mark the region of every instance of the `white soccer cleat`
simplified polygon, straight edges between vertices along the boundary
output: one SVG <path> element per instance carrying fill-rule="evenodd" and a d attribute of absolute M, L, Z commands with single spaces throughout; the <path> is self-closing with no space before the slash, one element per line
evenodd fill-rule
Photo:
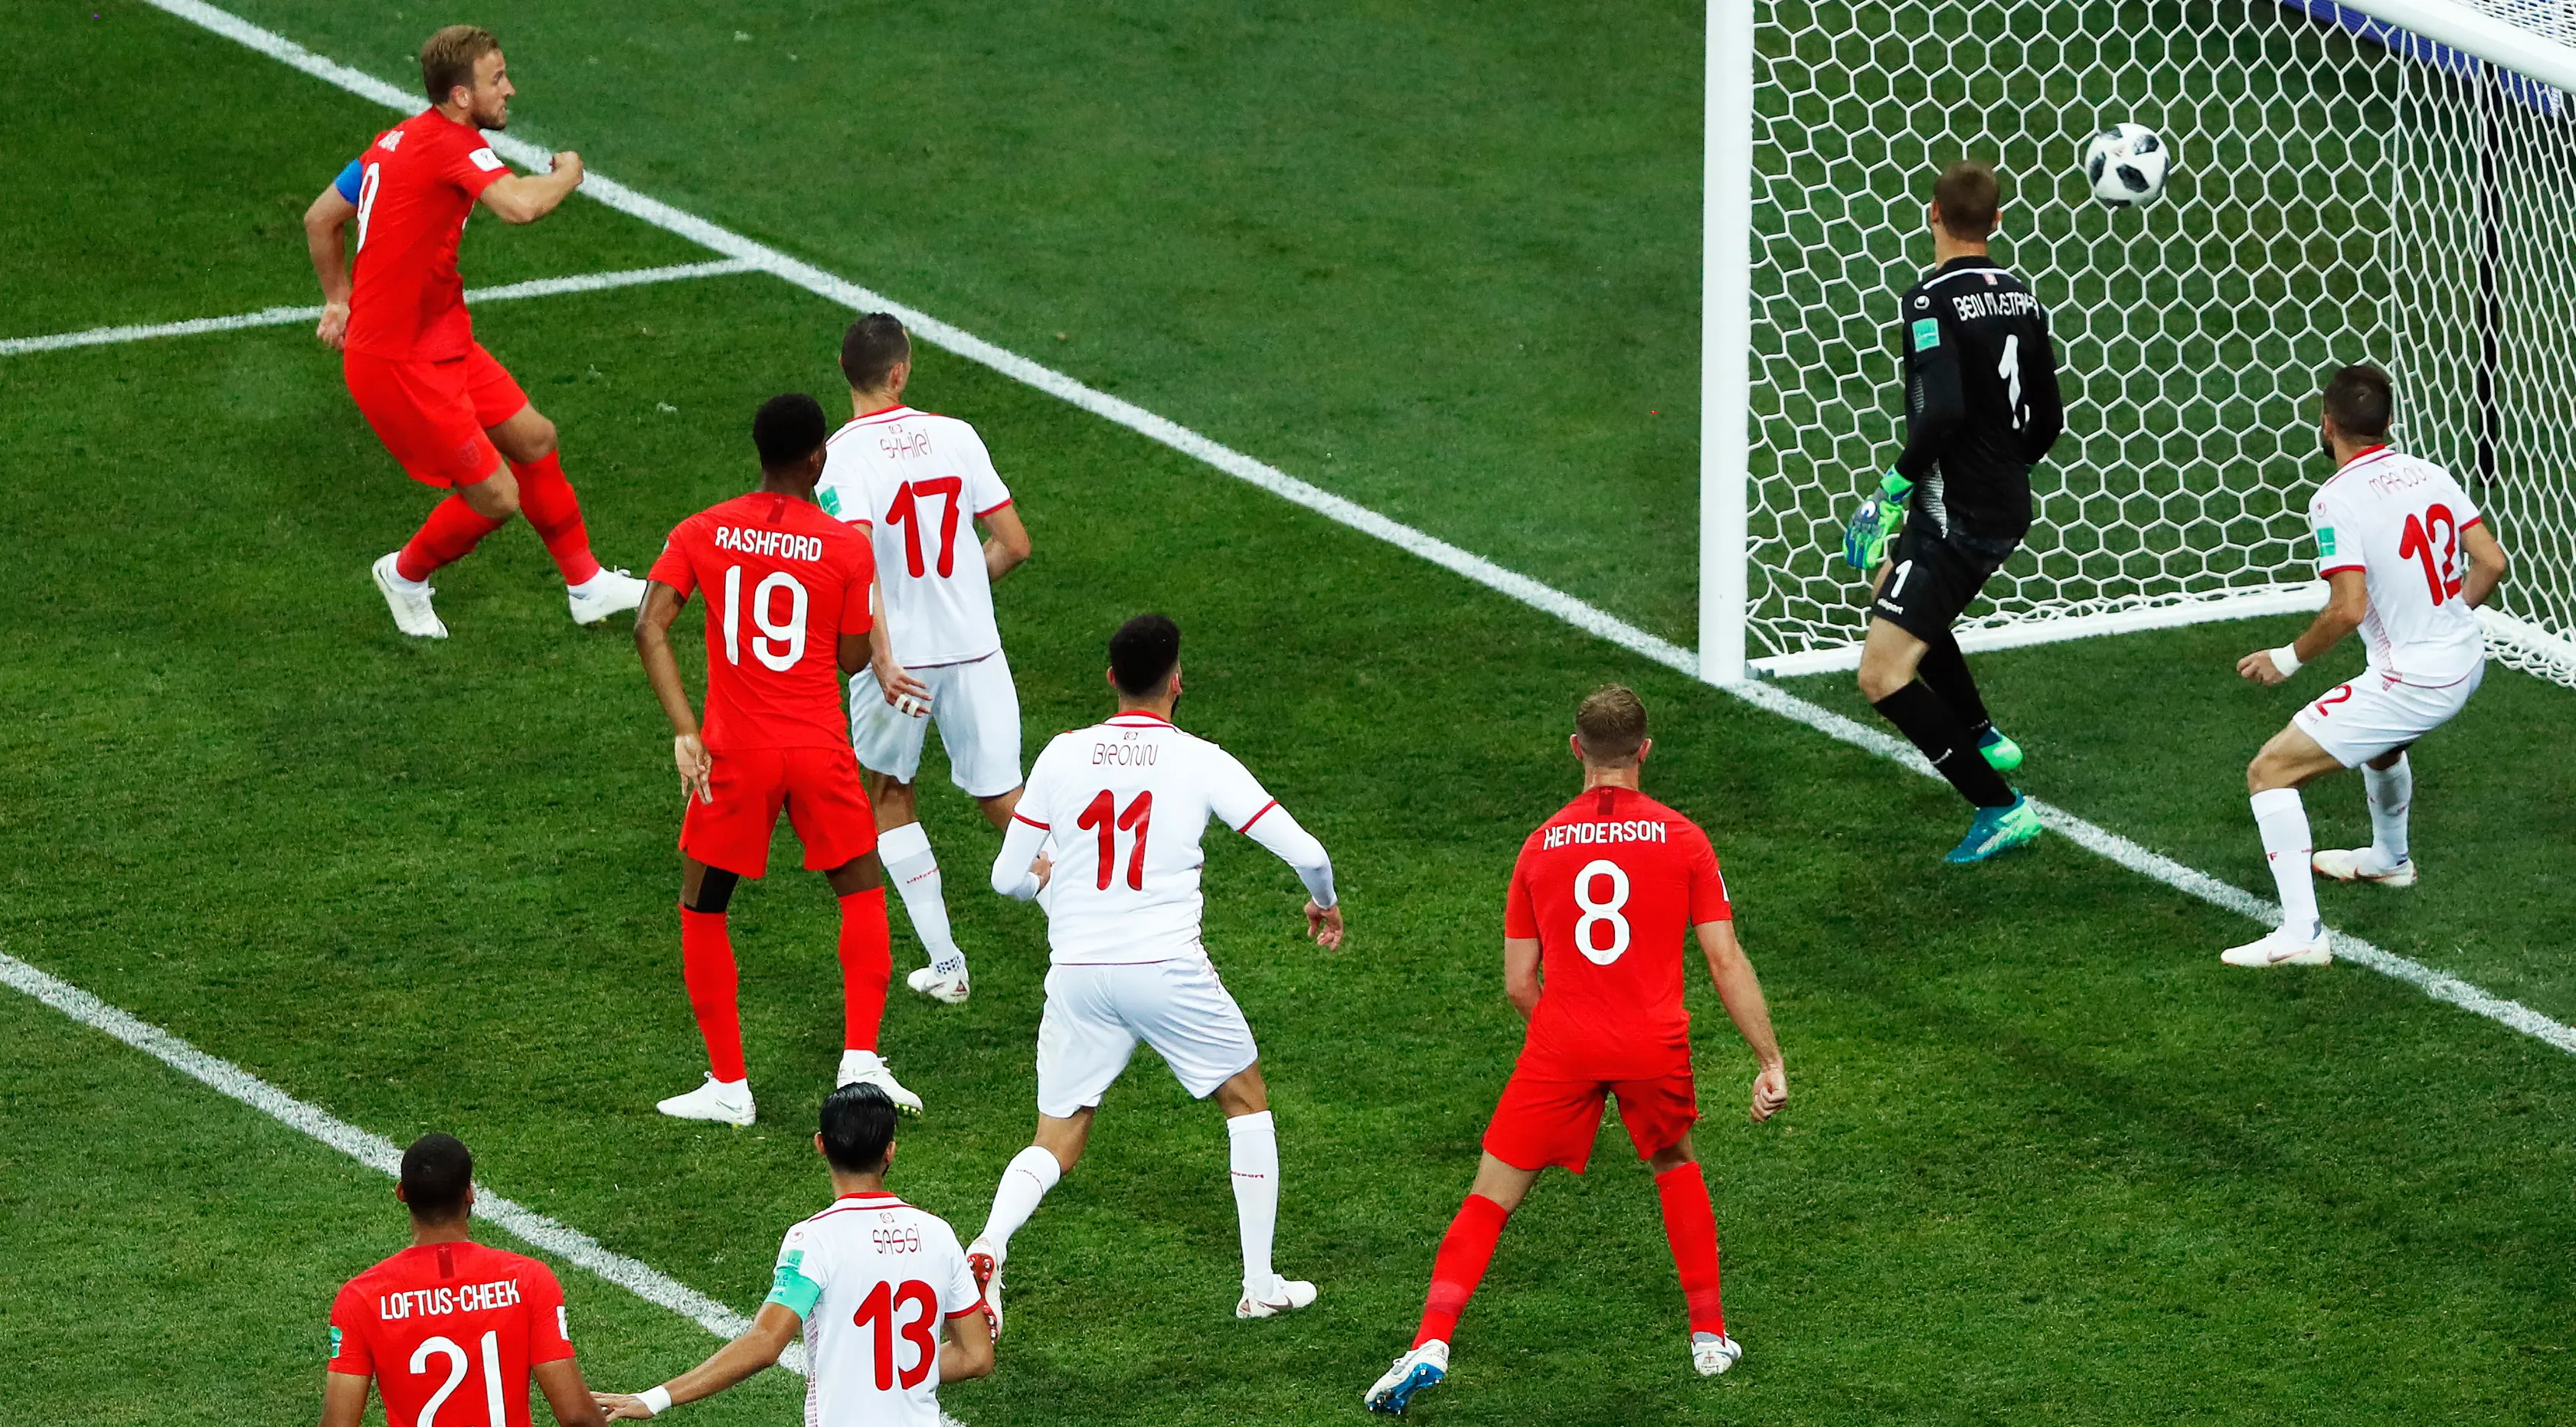
<path fill-rule="evenodd" d="M 943 972 L 937 965 L 921 967 L 908 973 L 906 984 L 913 991 L 950 1005 L 961 1004 L 970 998 L 970 983 L 964 959 L 961 955 L 952 967 Z"/>
<path fill-rule="evenodd" d="M 990 1324 L 992 1337 L 998 1342 L 1002 1329 L 1002 1259 L 987 1237 L 981 1235 L 968 1246 L 967 1263 L 978 1289 L 980 1303 Z"/>
<path fill-rule="evenodd" d="M 656 1106 L 661 1114 L 683 1119 L 709 1121 L 747 1128 L 756 1122 L 756 1108 L 746 1080 L 729 1084 L 717 1081 L 711 1072 L 704 1083 L 695 1090 L 659 1101 Z"/>
<path fill-rule="evenodd" d="M 571 617 L 576 624 L 585 626 L 598 623 L 615 614 L 636 609 L 644 596 L 646 581 L 633 576 L 626 569 L 604 569 L 581 587 L 568 587 L 567 596 Z"/>
<path fill-rule="evenodd" d="M 1695 1332 L 1691 1336 L 1691 1355 L 1694 1368 L 1702 1376 L 1723 1375 L 1740 1360 L 1743 1350 L 1732 1338 L 1719 1333 Z"/>
<path fill-rule="evenodd" d="M 2389 867 L 2379 861 L 2373 848 L 2342 850 L 2317 850 L 2312 856 L 2312 869 L 2318 875 L 2341 882 L 2368 882 L 2391 887 L 2411 887 L 2417 882 L 2417 868 L 2409 858 Z"/>
<path fill-rule="evenodd" d="M 449 633 L 432 606 L 434 590 L 424 582 L 404 581 L 396 569 L 399 552 L 390 552 L 374 562 L 371 571 L 374 582 L 386 600 L 398 630 L 405 635 L 418 638 L 445 639 Z"/>
<path fill-rule="evenodd" d="M 1400 1415 L 1405 1412 L 1415 1393 L 1444 1381 L 1449 1365 L 1449 1345 L 1443 1340 L 1433 1339 L 1395 1358 L 1391 1367 L 1363 1395 L 1364 1406 L 1374 1412 Z"/>
<path fill-rule="evenodd" d="M 1309 1307 L 1317 1298 L 1317 1290 L 1313 1283 L 1274 1276 L 1273 1288 L 1257 1296 L 1248 1291 L 1239 1301 L 1236 1311 L 1237 1319 L 1263 1319 Z"/>
<path fill-rule="evenodd" d="M 917 1115 L 923 1111 L 923 1101 L 896 1080 L 887 1064 L 875 1051 L 845 1050 L 840 1062 L 835 1088 L 863 1082 L 873 1084 L 885 1092 L 901 1113 Z"/>
<path fill-rule="evenodd" d="M 2320 922 L 2311 933 L 2301 933 L 2285 927 L 2276 929 L 2257 941 L 2234 947 L 2222 953 L 2222 961 L 2233 966 L 2260 968 L 2289 965 L 2322 966 L 2332 962 L 2330 935 Z"/>

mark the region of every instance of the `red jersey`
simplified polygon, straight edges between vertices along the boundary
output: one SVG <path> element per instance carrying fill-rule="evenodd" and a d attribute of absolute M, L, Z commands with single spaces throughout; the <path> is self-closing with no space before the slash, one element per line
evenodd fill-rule
<path fill-rule="evenodd" d="M 1529 835 L 1516 864 L 1507 901 L 1506 936 L 1540 941 L 1544 982 L 1541 998 L 1528 1030 L 1522 1060 L 1558 1078 L 1607 1080 L 1652 1077 L 1688 1061 L 1688 1019 L 1684 1004 L 1684 941 L 1691 926 L 1732 918 L 1717 858 L 1705 833 L 1681 815 L 1634 790 L 1601 787 L 1584 793 Z"/>
<path fill-rule="evenodd" d="M 708 588 L 706 713 L 701 737 L 712 752 L 732 748 L 848 747 L 850 728 L 837 656 L 839 637 L 871 630 L 870 592 L 875 566 L 868 536 L 832 517 L 815 504 L 781 494 L 754 492 L 703 511 L 677 526 L 647 576 L 687 597 L 702 584 Z"/>
<path fill-rule="evenodd" d="M 473 341 L 456 258 L 464 223 L 482 192 L 510 172 L 476 128 L 451 121 L 429 109 L 379 136 L 362 156 L 351 311 L 344 342 L 347 350 L 393 360 L 439 361 L 466 355 Z"/>
<path fill-rule="evenodd" d="M 470 1242 L 407 1248 L 347 1282 L 331 1309 L 332 1372 L 374 1377 L 390 1427 L 412 1427 L 435 1419 L 506 1427 L 531 1427 L 531 1367 L 573 1357 L 560 1285 L 549 1269 L 536 1259 Z"/>

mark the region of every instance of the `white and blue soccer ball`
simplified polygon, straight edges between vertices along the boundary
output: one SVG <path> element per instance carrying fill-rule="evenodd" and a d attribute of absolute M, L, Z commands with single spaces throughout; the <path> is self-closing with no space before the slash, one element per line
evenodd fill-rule
<path fill-rule="evenodd" d="M 2153 204 L 2163 194 L 2173 151 L 2155 131 L 2136 123 L 2120 122 L 2100 131 L 2089 140 L 2083 154 L 2083 173 L 2095 199 L 2113 209 L 2139 208 Z"/>

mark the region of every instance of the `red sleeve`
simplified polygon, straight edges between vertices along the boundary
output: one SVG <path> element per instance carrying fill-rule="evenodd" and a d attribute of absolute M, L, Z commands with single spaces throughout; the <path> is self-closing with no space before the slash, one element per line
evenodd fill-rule
<path fill-rule="evenodd" d="M 366 1339 L 364 1310 L 366 1305 L 354 1281 L 340 1289 L 330 1311 L 329 1322 L 332 1353 L 327 1365 L 329 1371 L 370 1378 L 374 1370 L 372 1355 Z"/>
<path fill-rule="evenodd" d="M 856 534 L 855 529 L 843 527 L 855 536 L 849 543 L 853 552 L 848 564 L 843 603 L 838 628 L 842 635 L 863 635 L 872 631 L 874 619 L 870 606 L 870 592 L 875 573 L 873 550 L 868 537 Z"/>
<path fill-rule="evenodd" d="M 1711 922 L 1731 920 L 1731 905 L 1720 867 L 1712 846 L 1702 832 L 1694 826 L 1687 854 L 1689 862 L 1689 924 L 1695 926 Z"/>
<path fill-rule="evenodd" d="M 648 580 L 665 584 L 675 589 L 685 601 L 693 592 L 696 586 L 694 571 L 686 551 L 684 537 L 690 527 L 685 523 L 671 532 L 662 551 L 648 571 Z"/>
<path fill-rule="evenodd" d="M 1505 936 L 1518 939 L 1537 939 L 1540 935 L 1536 915 L 1529 888 L 1528 873 L 1529 852 L 1526 846 L 1516 862 L 1507 897 Z"/>
<path fill-rule="evenodd" d="M 470 198 L 476 198 L 493 183 L 511 175 L 507 165 L 493 152 L 479 130 L 466 129 L 460 136 L 444 166 L 442 176 L 462 190 Z"/>
<path fill-rule="evenodd" d="M 523 1306 L 528 1322 L 528 1361 L 531 1366 L 572 1358 L 576 1353 L 569 1339 L 565 1301 L 559 1282 L 549 1268 L 531 1260 L 523 1278 Z"/>

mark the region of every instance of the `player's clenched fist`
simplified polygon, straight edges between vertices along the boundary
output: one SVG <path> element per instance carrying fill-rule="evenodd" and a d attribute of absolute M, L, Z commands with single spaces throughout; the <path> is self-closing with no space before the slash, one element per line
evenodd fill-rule
<path fill-rule="evenodd" d="M 1759 1073 L 1752 1087 L 1750 1117 L 1753 1122 L 1760 1123 L 1767 1120 L 1786 1105 L 1788 1098 L 1784 1067 L 1776 1064 L 1765 1068 Z"/>
<path fill-rule="evenodd" d="M 562 151 L 552 155 L 550 173 L 569 175 L 572 186 L 578 187 L 586 175 L 585 167 L 579 153 L 571 151 Z"/>
<path fill-rule="evenodd" d="M 2238 662 L 2237 671 L 2241 677 L 2264 686 L 2279 685 L 2289 677 L 2288 672 L 2280 668 L 2275 658 L 2275 650 L 2257 650 L 2245 656 Z"/>

